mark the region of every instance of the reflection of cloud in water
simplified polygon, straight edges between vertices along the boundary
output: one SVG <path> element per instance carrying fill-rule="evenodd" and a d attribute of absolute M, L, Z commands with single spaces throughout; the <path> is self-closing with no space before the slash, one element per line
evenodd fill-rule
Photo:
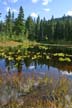
<path fill-rule="evenodd" d="M 64 71 L 59 71 L 63 74 L 61 75 L 72 75 L 72 72 Z"/>
<path fill-rule="evenodd" d="M 42 75 L 46 75 L 45 74 L 49 76 L 50 77 L 58 78 L 57 77 L 59 78 L 60 74 L 61 76 L 60 70 L 57 69 L 57 68 L 50 66 L 48 69 L 48 66 L 44 65 L 43 64 L 41 68 L 39 65 L 36 69 L 36 72 Z"/>
<path fill-rule="evenodd" d="M 35 69 L 35 66 L 30 66 L 27 68 L 31 69 Z"/>

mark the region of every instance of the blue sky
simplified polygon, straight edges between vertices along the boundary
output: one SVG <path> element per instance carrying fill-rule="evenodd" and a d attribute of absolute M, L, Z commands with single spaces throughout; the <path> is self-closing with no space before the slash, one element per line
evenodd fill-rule
<path fill-rule="evenodd" d="M 11 11 L 14 11 L 16 17 L 18 13 L 18 11 L 20 6 L 23 6 L 24 9 L 25 19 L 30 15 L 34 18 L 34 17 L 36 18 L 39 14 L 41 18 L 45 17 L 46 19 L 50 19 L 53 14 L 55 18 L 58 17 L 60 17 L 64 15 L 65 13 L 65 15 L 69 15 L 72 16 L 72 0 L 0 0 L 0 11 L 2 14 L 0 19 L 3 19 L 4 21 L 5 17 L 5 16 L 7 12 L 9 9 L 10 7 Z"/>

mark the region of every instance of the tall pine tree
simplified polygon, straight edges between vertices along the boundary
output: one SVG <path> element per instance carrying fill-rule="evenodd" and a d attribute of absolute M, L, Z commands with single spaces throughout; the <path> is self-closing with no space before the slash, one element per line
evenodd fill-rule
<path fill-rule="evenodd" d="M 15 21 L 15 31 L 17 35 L 24 35 L 25 29 L 24 14 L 24 11 L 21 5 L 20 7 L 18 16 Z"/>
<path fill-rule="evenodd" d="M 7 36 L 8 34 L 11 38 L 12 32 L 12 18 L 10 9 L 9 8 L 8 14 L 6 16 L 6 22 L 5 20 L 6 26 L 6 30 Z"/>
<path fill-rule="evenodd" d="M 29 37 L 28 35 L 29 40 L 30 39 L 33 39 L 34 35 L 34 22 L 31 16 L 29 16 L 26 21 L 26 28 L 28 32 Z"/>

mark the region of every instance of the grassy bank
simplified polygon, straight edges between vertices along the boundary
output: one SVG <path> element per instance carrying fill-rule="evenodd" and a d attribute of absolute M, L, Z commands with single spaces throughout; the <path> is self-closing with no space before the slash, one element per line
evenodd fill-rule
<path fill-rule="evenodd" d="M 72 50 L 72 44 L 58 44 L 60 43 L 55 44 L 43 43 L 42 42 L 40 43 L 41 42 L 31 41 L 27 39 L 23 40 L 22 42 L 15 40 L 5 40 L 1 41 L 0 39 L 0 47 L 15 47 L 21 45 L 22 45 L 26 48 L 30 46 L 40 45 L 52 47 L 58 47 L 67 48 L 71 48 Z"/>
<path fill-rule="evenodd" d="M 30 46 L 33 45 L 33 46 L 37 44 L 40 44 L 35 41 L 30 41 L 27 39 L 27 40 L 22 41 L 24 42 L 20 42 L 12 40 L 0 41 L 0 47 L 15 47 L 21 45 L 23 45 L 25 48 Z"/>

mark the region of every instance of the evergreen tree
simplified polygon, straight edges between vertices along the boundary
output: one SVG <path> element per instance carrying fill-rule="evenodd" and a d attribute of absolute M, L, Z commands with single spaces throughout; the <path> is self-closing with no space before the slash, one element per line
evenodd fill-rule
<path fill-rule="evenodd" d="M 36 39 L 38 40 L 40 33 L 40 17 L 38 15 L 36 23 L 35 30 Z"/>
<path fill-rule="evenodd" d="M 65 15 L 61 18 L 55 18 L 52 16 L 53 17 L 49 20 L 48 21 L 44 18 L 40 20 L 40 18 L 38 15 L 37 19 L 33 19 L 30 15 L 25 21 L 24 18 L 24 11 L 22 7 L 22 5 L 19 9 L 19 13 L 17 18 L 14 18 L 14 11 L 12 14 L 9 8 L 9 10 L 6 16 L 6 17 L 5 21 L 0 21 L 0 35 L 4 34 L 10 37 L 12 37 L 12 35 L 15 35 L 13 34 L 24 36 L 24 35 L 28 38 L 32 40 L 34 40 L 34 39 L 38 41 L 46 41 L 44 40 L 48 41 L 47 40 L 51 42 L 60 41 L 72 41 L 72 17 L 70 16 L 65 16 Z M 1 18 L 1 14 L 0 12 L 0 16 Z"/>
<path fill-rule="evenodd" d="M 69 40 L 71 34 L 70 33 L 70 28 L 71 30 L 70 25 L 70 20 L 68 18 L 65 23 L 65 34 L 66 40 Z"/>
<path fill-rule="evenodd" d="M 4 22 L 0 21 L 0 33 L 4 32 L 3 31 L 3 23 Z"/>
<path fill-rule="evenodd" d="M 40 41 L 43 40 L 43 31 L 44 33 L 43 28 L 43 20 L 41 20 L 40 23 L 40 35 L 38 40 Z"/>
<path fill-rule="evenodd" d="M 6 15 L 6 22 L 5 20 L 6 26 L 6 30 L 7 36 L 8 34 L 11 38 L 12 32 L 12 18 L 10 9 L 9 8 L 8 15 Z"/>
<path fill-rule="evenodd" d="M 1 14 L 0 12 L 0 16 L 1 18 Z"/>
<path fill-rule="evenodd" d="M 12 34 L 14 34 L 14 30 L 15 22 L 14 16 L 14 12 L 12 12 Z"/>
<path fill-rule="evenodd" d="M 24 35 L 25 29 L 24 14 L 24 11 L 22 7 L 22 5 L 19 10 L 19 12 L 18 16 L 15 20 L 15 31 L 17 35 Z"/>
<path fill-rule="evenodd" d="M 26 21 L 26 28 L 28 32 L 29 37 L 28 35 L 28 37 L 29 39 L 33 39 L 34 37 L 34 29 L 35 25 L 34 27 L 34 22 L 31 16 L 29 16 Z"/>

